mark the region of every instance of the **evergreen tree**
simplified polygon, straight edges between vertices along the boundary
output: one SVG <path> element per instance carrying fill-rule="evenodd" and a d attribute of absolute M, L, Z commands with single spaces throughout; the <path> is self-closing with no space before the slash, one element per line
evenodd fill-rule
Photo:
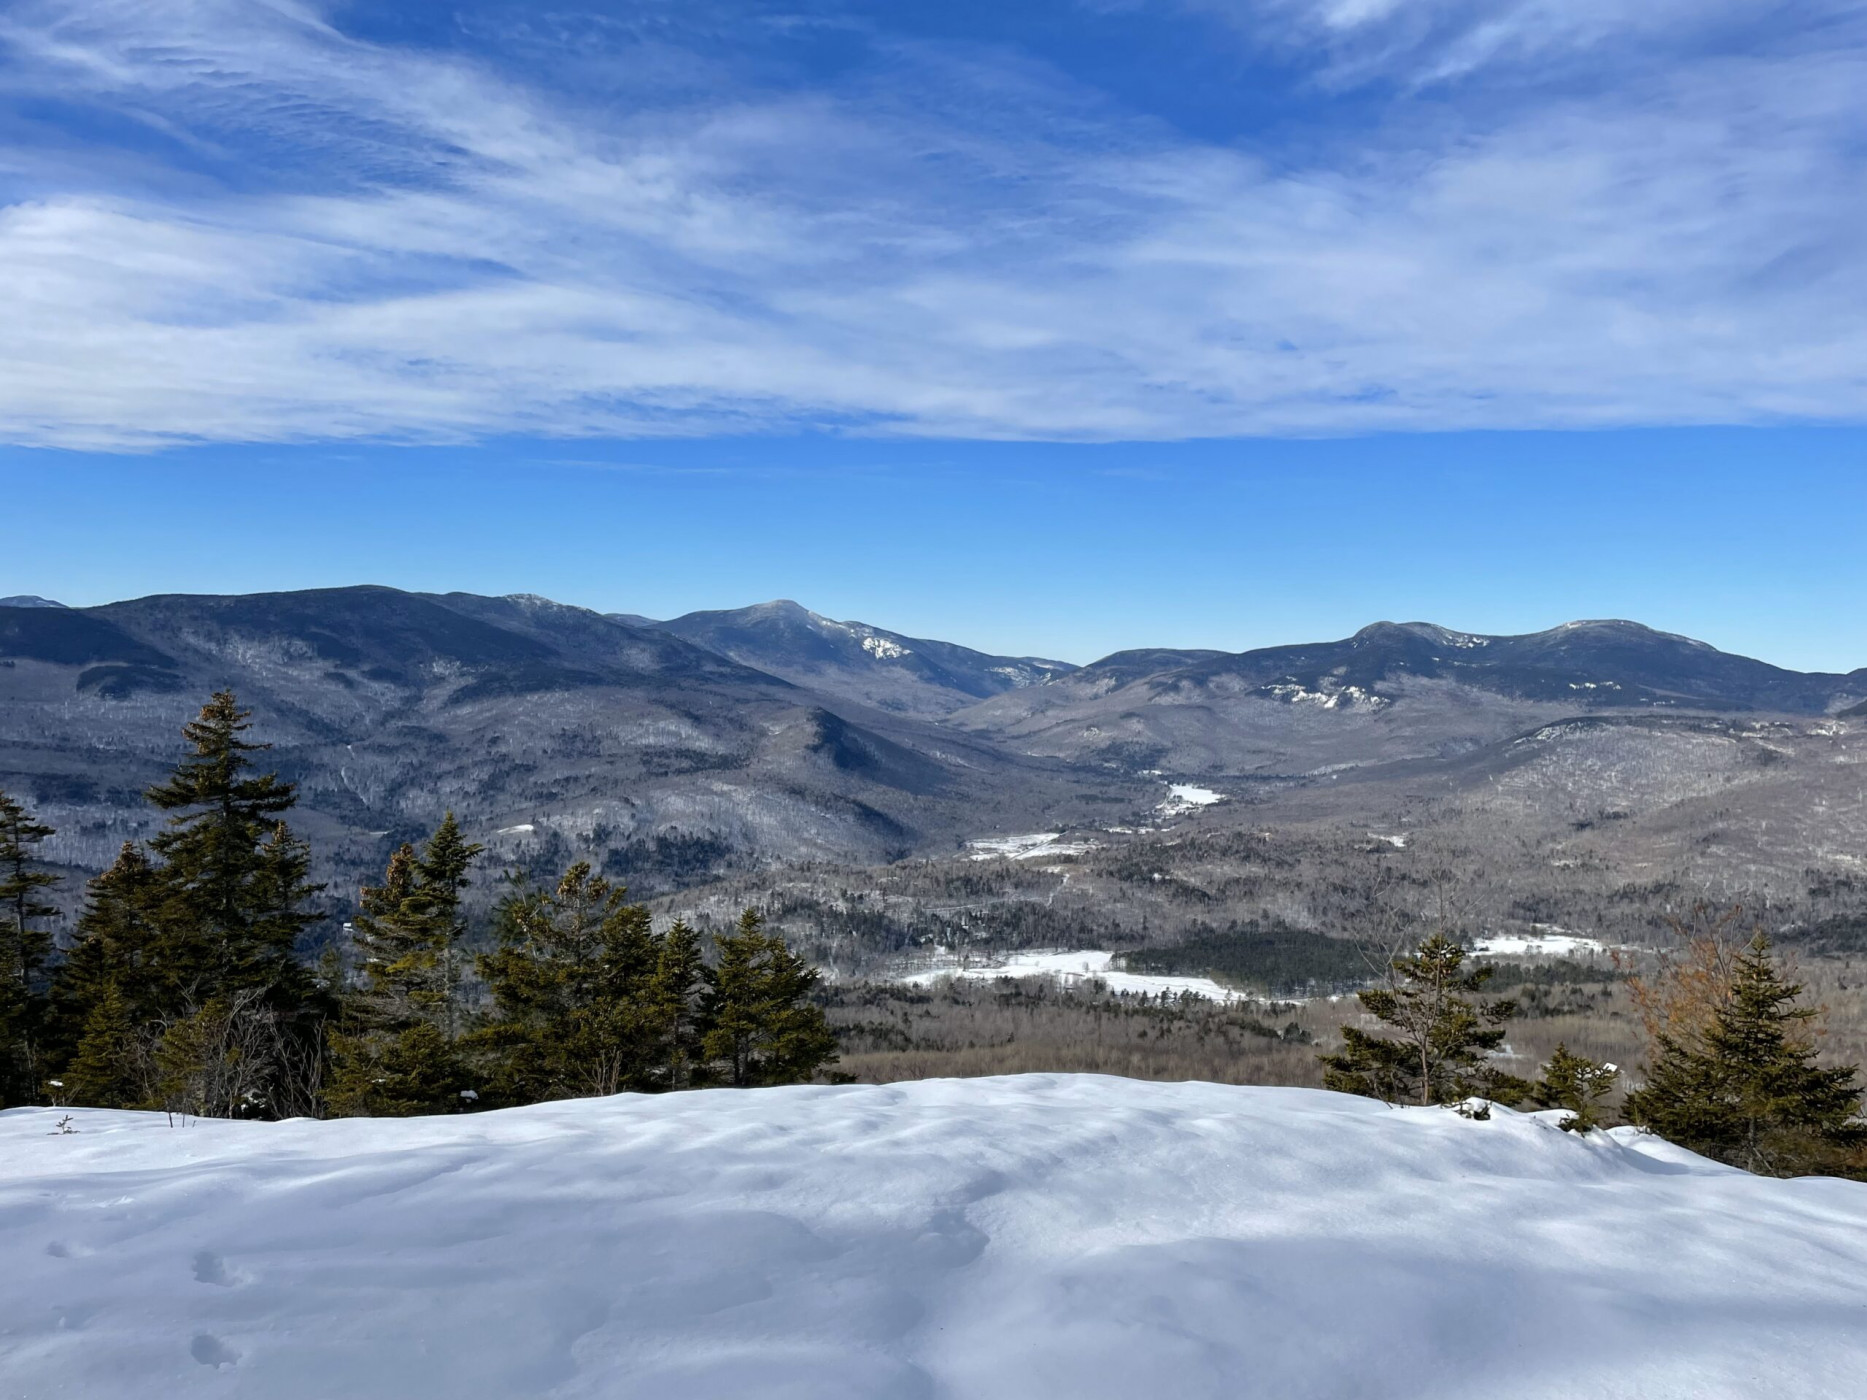
<path fill-rule="evenodd" d="M 437 960 L 433 994 L 438 997 L 440 1014 L 432 1018 L 450 1042 L 460 1036 L 463 1018 L 460 989 L 463 967 L 462 948 L 467 929 L 462 907 L 463 894 L 470 884 L 468 875 L 483 846 L 467 842 L 450 810 L 424 847 L 418 862 L 418 896 L 423 916 L 429 921 Z"/>
<path fill-rule="evenodd" d="M 837 1058 L 835 1040 L 822 1010 L 807 1000 L 820 975 L 789 949 L 781 937 L 766 932 L 757 911 L 746 909 L 736 932 L 716 939 L 719 963 L 707 973 L 708 993 L 703 1008 L 706 1026 L 701 1042 L 706 1059 L 718 1063 L 725 1082 L 736 1087 L 804 1082 Z"/>
<path fill-rule="evenodd" d="M 115 979 L 104 984 L 85 1021 L 75 1057 L 62 1074 L 66 1102 L 104 1108 L 130 1108 L 142 1106 L 153 1097 L 152 1070 L 147 1042 L 133 1018 L 129 1002 Z"/>
<path fill-rule="evenodd" d="M 1569 1052 L 1565 1043 L 1559 1043 L 1531 1092 L 1531 1099 L 1541 1107 L 1567 1109 L 1571 1115 L 1559 1124 L 1565 1131 L 1588 1132 L 1602 1125 L 1601 1106 L 1618 1079 L 1618 1066 Z"/>
<path fill-rule="evenodd" d="M 1761 932 L 1737 958 L 1730 989 L 1700 1034 L 1683 1038 L 1663 1033 L 1646 1083 L 1628 1096 L 1625 1107 L 1629 1119 L 1682 1146 L 1751 1171 L 1779 1175 L 1858 1168 L 1857 1152 L 1867 1141 L 1855 1068 L 1822 1068 L 1803 1030 L 1818 1013 L 1797 1003 L 1804 988 L 1783 978 L 1771 957 L 1769 940 Z"/>
<path fill-rule="evenodd" d="M 651 1076 L 655 1086 L 672 1090 L 683 1089 L 706 1079 L 702 1041 L 701 1000 L 707 989 L 706 972 L 698 934 L 679 919 L 659 938 L 656 962 L 648 989 L 649 1015 L 653 1043 Z"/>
<path fill-rule="evenodd" d="M 391 857 L 383 886 L 363 889 L 353 931 L 357 967 L 356 985 L 345 1001 L 343 1028 L 332 1037 L 332 1078 L 328 1096 L 333 1111 L 345 1115 L 393 1116 L 443 1112 L 459 1107 L 471 1081 L 453 1043 L 458 1022 L 457 948 L 464 929 L 459 906 L 468 868 L 481 848 L 464 841 L 450 812 L 421 855 L 406 843 Z"/>
<path fill-rule="evenodd" d="M 54 833 L 54 829 L 35 820 L 19 802 L 0 790 L 0 1106 L 37 1101 L 44 1068 L 40 1044 L 45 1007 L 43 970 L 52 950 L 52 936 L 46 925 L 57 911 L 42 898 L 42 892 L 58 883 L 59 877 L 37 866 L 32 849 Z"/>
<path fill-rule="evenodd" d="M 72 1087 L 73 1068 L 93 1030 L 92 1022 L 105 998 L 115 998 L 143 1061 L 159 1026 L 178 1012 L 168 1001 L 156 961 L 159 935 L 154 920 L 161 893 L 159 875 L 139 846 L 125 842 L 112 866 L 91 880 L 73 942 L 57 972 L 51 993 L 47 1040 L 49 1061 L 66 1066 L 67 1101 L 83 1104 L 96 1102 Z M 102 1020 L 112 1043 L 88 1053 L 108 1058 L 119 1054 L 115 1039 L 120 1030 L 115 1009 Z"/>
<path fill-rule="evenodd" d="M 1357 993 L 1363 1008 L 1398 1034 L 1385 1036 L 1344 1025 L 1340 1052 L 1322 1056 L 1325 1088 L 1383 1099 L 1389 1103 L 1448 1104 L 1478 1095 L 1507 1104 L 1518 1102 L 1530 1088 L 1524 1081 L 1497 1071 L 1487 1059 L 1505 1038 L 1504 1023 L 1517 1014 L 1516 1004 L 1509 1000 L 1485 1003 L 1475 1001 L 1495 972 L 1491 966 L 1465 967 L 1466 950 L 1440 933 L 1426 939 L 1415 952 L 1391 959 L 1386 985 Z"/>
<path fill-rule="evenodd" d="M 553 892 L 523 887 L 501 904 L 496 916 L 497 950 L 480 957 L 478 967 L 496 999 L 497 1019 L 475 1038 L 496 1055 L 496 1091 L 501 1098 L 522 1102 L 586 1095 L 605 1095 L 645 1084 L 654 1049 L 649 991 L 658 956 L 646 908 L 626 902 L 626 890 L 594 874 L 586 861 L 571 866 Z"/>
<path fill-rule="evenodd" d="M 323 887 L 307 883 L 309 854 L 281 820 L 296 802 L 295 788 L 272 774 L 253 776 L 251 754 L 271 747 L 241 738 L 250 727 L 250 712 L 240 709 L 231 691 L 217 692 L 184 732 L 196 753 L 147 796 L 158 809 L 174 813 L 167 828 L 148 843 L 161 860 L 162 905 L 157 922 L 163 932 L 162 973 L 179 1004 L 193 1007 L 251 989 L 262 989 L 271 1003 L 283 1009 L 300 1005 L 311 991 L 310 980 L 293 954 L 299 935 L 317 918 L 302 906 Z"/>

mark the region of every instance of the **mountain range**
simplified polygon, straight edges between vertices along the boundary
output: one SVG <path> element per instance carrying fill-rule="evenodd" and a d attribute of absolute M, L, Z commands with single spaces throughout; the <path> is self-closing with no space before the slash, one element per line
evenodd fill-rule
<path fill-rule="evenodd" d="M 342 881 L 379 868 L 388 848 L 453 809 L 508 863 L 547 865 L 581 853 L 640 887 L 666 887 L 744 864 L 826 859 L 867 862 L 958 852 L 969 838 L 1123 820 L 1152 806 L 1164 780 L 1285 779 L 1455 760 L 1573 716 L 1844 716 L 1867 703 L 1867 668 L 1843 675 L 1795 673 L 1628 622 L 1581 622 L 1526 636 L 1477 636 L 1423 623 L 1377 623 L 1342 641 L 1247 651 L 1135 650 L 1079 667 L 1043 658 L 998 656 L 857 622 L 834 622 L 787 601 L 663 620 L 603 614 L 542 599 L 356 587 L 242 596 L 163 595 L 83 609 L 33 599 L 0 604 L 0 787 L 27 796 L 59 829 L 54 858 L 92 869 L 151 823 L 138 795 L 179 756 L 179 727 L 214 688 L 235 688 L 282 773 L 302 786 L 300 819 Z"/>

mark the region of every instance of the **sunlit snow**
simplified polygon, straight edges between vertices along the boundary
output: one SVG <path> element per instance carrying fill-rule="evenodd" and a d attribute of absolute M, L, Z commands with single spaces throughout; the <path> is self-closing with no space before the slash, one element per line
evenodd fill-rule
<path fill-rule="evenodd" d="M 1190 784 L 1170 784 L 1168 796 L 1156 806 L 1156 810 L 1160 815 L 1168 817 L 1181 815 L 1223 801 L 1224 795 L 1208 788 Z"/>
<path fill-rule="evenodd" d="M 1417 1400 L 1424 1396 L 1550 1400 L 1773 1400 L 1867 1395 L 1867 1185 L 1832 1180 L 1770 1181 L 1714 1165 L 1626 1130 L 1583 1138 L 1500 1108 L 1486 1122 L 1315 1091 L 1041 1075 L 1014 1078 L 681 1094 L 563 1102 L 460 1118 L 171 1124 L 161 1115 L 78 1110 L 15 1109 L 0 1115 L 0 1394 L 41 1400 L 1040 1400 Z"/>
<path fill-rule="evenodd" d="M 1492 956 L 1568 958 L 1592 958 L 1607 951 L 1606 945 L 1597 939 L 1581 935 L 1559 932 L 1536 932 L 1526 935 L 1488 935 L 1474 939 L 1472 953 L 1482 956 Z"/>
<path fill-rule="evenodd" d="M 1114 953 L 1095 950 L 1018 952 L 994 958 L 937 955 L 930 965 L 915 969 L 898 980 L 924 986 L 947 976 L 959 980 L 989 981 L 1004 978 L 1051 978 L 1066 986 L 1092 980 L 1104 984 L 1113 992 L 1154 997 L 1192 995 L 1223 1003 L 1257 999 L 1204 977 L 1148 975 L 1113 970 Z"/>
<path fill-rule="evenodd" d="M 1060 833 L 1053 832 L 982 838 L 967 842 L 967 847 L 972 860 L 1005 858 L 1024 860 L 1039 857 L 1054 858 L 1059 856 L 1082 854 L 1094 848 L 1094 843 L 1087 841 L 1065 842 Z"/>

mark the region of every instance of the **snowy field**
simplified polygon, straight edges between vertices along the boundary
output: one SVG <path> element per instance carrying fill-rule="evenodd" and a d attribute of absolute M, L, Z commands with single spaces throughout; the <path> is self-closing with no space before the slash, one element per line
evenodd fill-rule
<path fill-rule="evenodd" d="M 1020 835 L 976 839 L 966 844 L 972 860 L 984 860 L 1004 858 L 1024 860 L 1042 857 L 1049 858 L 1082 854 L 1094 848 L 1094 843 L 1086 841 L 1064 842 L 1060 833 L 1032 833 Z"/>
<path fill-rule="evenodd" d="M 1004 978 L 1048 977 L 1066 985 L 1087 980 L 1101 981 L 1113 992 L 1154 996 L 1191 994 L 1226 1004 L 1258 999 L 1204 977 L 1144 975 L 1111 970 L 1114 954 L 1105 951 L 1079 950 L 1058 952 L 1021 952 L 990 962 L 970 961 L 962 965 L 956 957 L 937 961 L 930 967 L 921 968 L 898 979 L 905 984 L 926 986 L 946 976 L 959 980 L 989 981 Z"/>
<path fill-rule="evenodd" d="M 67 1135 L 52 1110 L 0 1114 L 0 1394 L 102 1400 L 460 1400 L 541 1396 L 615 1400 L 1256 1400 L 1569 1400 L 1867 1396 L 1867 1185 L 1755 1179 L 1630 1135 L 1582 1140 L 1505 1110 L 1486 1123 L 1305 1090 L 1154 1084 L 1081 1075 L 707 1093 L 552 1104 L 459 1119 L 169 1126 L 161 1116 L 79 1110 Z"/>
<path fill-rule="evenodd" d="M 1188 784 L 1170 784 L 1167 798 L 1158 804 L 1156 810 L 1163 817 L 1180 816 L 1224 800 L 1224 795 L 1205 787 Z"/>
<path fill-rule="evenodd" d="M 1538 933 L 1527 935 L 1500 935 L 1479 937 L 1473 941 L 1472 952 L 1477 956 L 1514 957 L 1572 958 L 1588 961 L 1603 955 L 1608 949 L 1599 939 L 1563 932 Z"/>

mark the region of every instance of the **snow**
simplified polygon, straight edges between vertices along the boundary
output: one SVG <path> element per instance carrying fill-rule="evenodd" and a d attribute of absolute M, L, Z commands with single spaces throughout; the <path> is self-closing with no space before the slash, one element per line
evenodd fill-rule
<path fill-rule="evenodd" d="M 1490 1122 L 1311 1091 L 1042 1075 L 1018 1078 L 613 1097 L 441 1120 L 167 1124 L 162 1116 L 73 1110 L 75 1134 L 57 1133 L 57 1109 L 0 1114 L 0 1392 L 36 1400 L 439 1400 L 780 1400 L 1133 1400 L 1328 1400 L 1849 1397 L 1867 1393 L 1867 1185 L 1756 1179 L 1623 1131 L 1577 1139 L 1541 1117 L 1496 1110 Z"/>
<path fill-rule="evenodd" d="M 1200 808 L 1216 804 L 1224 800 L 1224 795 L 1208 788 L 1190 784 L 1170 784 L 1167 798 L 1157 805 L 1156 810 L 1160 815 L 1168 817 L 1183 815 Z"/>
<path fill-rule="evenodd" d="M 1065 855 L 1078 855 L 1094 849 L 1094 842 L 1064 842 L 1060 833 L 1032 833 L 1020 835 L 976 839 L 966 843 L 972 860 L 1005 858 L 1023 860 L 1039 857 L 1053 858 Z"/>
<path fill-rule="evenodd" d="M 533 823 L 522 823 L 498 829 L 496 835 L 529 834 L 536 830 Z"/>
<path fill-rule="evenodd" d="M 1048 977 L 1067 985 L 1088 980 L 1102 981 L 1111 991 L 1127 994 L 1182 996 L 1188 994 L 1223 1003 L 1260 1000 L 1207 978 L 1140 974 L 1113 970 L 1114 953 L 1096 950 L 1075 950 L 1058 952 L 1018 952 L 991 961 L 962 961 L 951 956 L 937 960 L 933 966 L 918 969 L 900 979 L 904 983 L 925 986 L 945 976 L 961 980 L 988 980 Z"/>
<path fill-rule="evenodd" d="M 910 654 L 910 649 L 891 639 L 876 635 L 870 635 L 863 638 L 861 645 L 864 651 L 879 660 L 894 660 Z"/>
<path fill-rule="evenodd" d="M 1475 939 L 1472 948 L 1473 953 L 1480 956 L 1491 956 L 1569 958 L 1591 958 L 1606 952 L 1606 946 L 1600 940 L 1582 935 L 1560 932 L 1537 932 L 1527 935 L 1489 935 Z"/>

